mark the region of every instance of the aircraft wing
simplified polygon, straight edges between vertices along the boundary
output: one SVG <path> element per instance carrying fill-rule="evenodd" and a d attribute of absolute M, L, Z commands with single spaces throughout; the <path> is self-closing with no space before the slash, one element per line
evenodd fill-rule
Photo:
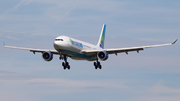
<path fill-rule="evenodd" d="M 125 52 L 127 54 L 129 53 L 127 52 L 136 51 L 138 52 L 147 48 L 157 47 L 162 46 L 172 45 L 175 44 L 178 39 L 172 43 L 163 44 L 153 45 L 144 46 L 134 47 L 120 48 L 105 49 L 97 50 L 84 50 L 81 52 L 87 55 L 94 55 L 92 54 L 96 55 L 99 51 L 105 51 L 109 54 L 116 54 L 116 56 L 118 52 L 119 53 Z"/>
<path fill-rule="evenodd" d="M 28 48 L 22 47 L 10 46 L 6 46 L 4 43 L 3 41 L 3 43 L 4 47 L 9 48 L 18 49 L 25 50 L 29 50 L 29 51 L 34 53 L 35 55 L 35 52 L 39 52 L 42 53 L 46 51 L 48 51 L 52 53 L 53 54 L 57 54 L 58 55 L 60 53 L 55 50 L 44 49 L 40 49 Z"/>

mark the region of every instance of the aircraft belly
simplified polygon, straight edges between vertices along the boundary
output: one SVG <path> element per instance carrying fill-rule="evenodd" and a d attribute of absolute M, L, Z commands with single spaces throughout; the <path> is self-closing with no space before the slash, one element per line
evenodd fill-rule
<path fill-rule="evenodd" d="M 67 55 L 71 58 L 77 60 L 84 60 L 93 61 L 97 59 L 91 56 L 88 56 L 82 53 L 80 53 L 76 51 L 70 50 L 58 49 L 59 52 L 63 52 L 62 53 Z"/>

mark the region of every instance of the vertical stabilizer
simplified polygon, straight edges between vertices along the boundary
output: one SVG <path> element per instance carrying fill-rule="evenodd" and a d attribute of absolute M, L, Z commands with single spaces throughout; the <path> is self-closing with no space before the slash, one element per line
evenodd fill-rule
<path fill-rule="evenodd" d="M 104 45 L 105 35 L 106 25 L 104 24 L 102 28 L 101 32 L 97 46 L 102 48 L 103 49 L 104 49 Z"/>

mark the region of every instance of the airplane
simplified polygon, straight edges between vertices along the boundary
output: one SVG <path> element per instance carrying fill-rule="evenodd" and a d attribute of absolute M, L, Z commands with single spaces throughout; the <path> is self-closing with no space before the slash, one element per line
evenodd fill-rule
<path fill-rule="evenodd" d="M 54 45 L 55 50 L 47 49 L 40 49 L 30 48 L 11 46 L 6 46 L 4 42 L 3 41 L 3 46 L 7 48 L 12 48 L 16 49 L 29 50 L 29 51 L 34 53 L 35 54 L 37 52 L 42 53 L 42 58 L 46 61 L 50 61 L 53 59 L 53 55 L 57 55 L 61 56 L 59 58 L 60 60 L 64 60 L 64 62 L 62 62 L 62 67 L 63 65 L 64 70 L 67 69 L 69 70 L 70 68 L 69 62 L 67 62 L 67 58 L 69 57 L 72 59 L 76 60 L 80 60 L 95 61 L 94 63 L 95 69 L 101 69 L 102 67 L 99 61 L 99 60 L 104 61 L 108 59 L 108 55 L 110 54 L 114 54 L 117 55 L 117 53 L 124 53 L 128 54 L 128 52 L 136 51 L 138 53 L 143 50 L 147 48 L 157 47 L 162 46 L 172 45 L 176 43 L 178 39 L 173 42 L 173 43 L 162 44 L 143 46 L 136 47 L 118 48 L 104 49 L 105 33 L 106 29 L 106 25 L 104 24 L 103 24 L 100 36 L 97 45 L 95 45 L 82 41 L 66 36 L 59 36 L 55 38 Z"/>

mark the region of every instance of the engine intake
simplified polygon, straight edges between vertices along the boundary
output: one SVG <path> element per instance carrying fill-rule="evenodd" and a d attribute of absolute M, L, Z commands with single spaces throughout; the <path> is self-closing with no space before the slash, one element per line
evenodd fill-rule
<path fill-rule="evenodd" d="M 42 54 L 42 58 L 46 61 L 51 61 L 53 58 L 53 54 L 51 52 L 47 51 L 48 52 L 43 52 Z"/>
<path fill-rule="evenodd" d="M 100 60 L 104 61 L 108 59 L 108 53 L 105 51 L 101 51 L 97 53 L 97 56 Z"/>

